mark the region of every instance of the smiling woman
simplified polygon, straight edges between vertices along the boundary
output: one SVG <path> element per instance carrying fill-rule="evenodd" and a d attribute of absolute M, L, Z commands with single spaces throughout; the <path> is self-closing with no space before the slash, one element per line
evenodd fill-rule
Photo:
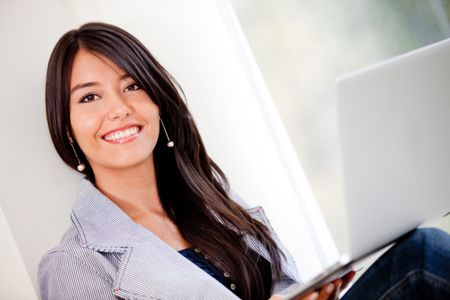
<path fill-rule="evenodd" d="M 43 299 L 198 299 L 268 299 L 272 293 L 280 292 L 299 281 L 293 261 L 281 248 L 261 217 L 262 210 L 246 211 L 231 199 L 226 177 L 208 155 L 193 119 L 184 102 L 177 83 L 140 42 L 120 28 L 105 23 L 89 23 L 62 36 L 51 55 L 47 71 L 46 104 L 49 130 L 57 152 L 68 165 L 86 175 L 80 186 L 79 195 L 72 212 L 72 225 L 59 245 L 46 254 L 40 263 L 38 279 Z"/>

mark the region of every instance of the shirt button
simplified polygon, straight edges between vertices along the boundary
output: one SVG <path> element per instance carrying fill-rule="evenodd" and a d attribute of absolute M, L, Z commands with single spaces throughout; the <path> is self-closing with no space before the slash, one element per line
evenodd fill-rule
<path fill-rule="evenodd" d="M 230 286 L 231 290 L 235 291 L 234 290 L 236 289 L 236 286 L 233 282 Z"/>
<path fill-rule="evenodd" d="M 194 248 L 194 251 L 197 253 L 201 252 L 200 251 L 200 249 L 198 248 Z"/>
<path fill-rule="evenodd" d="M 230 274 L 227 272 L 225 272 L 224 275 L 224 277 L 228 277 L 226 278 L 230 277 Z"/>

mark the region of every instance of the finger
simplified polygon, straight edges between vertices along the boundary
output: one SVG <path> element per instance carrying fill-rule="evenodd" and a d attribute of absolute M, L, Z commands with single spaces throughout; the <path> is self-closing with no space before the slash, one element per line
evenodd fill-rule
<path fill-rule="evenodd" d="M 310 294 L 300 299 L 300 298 L 297 300 L 317 300 L 319 296 L 319 293 L 318 292 L 314 292 Z"/>
<path fill-rule="evenodd" d="M 317 300 L 319 295 L 319 293 L 317 292 L 312 292 L 304 296 L 296 298 L 296 300 Z M 273 296 L 268 300 L 281 300 L 285 298 L 273 298 Z"/>
<path fill-rule="evenodd" d="M 341 279 L 350 280 L 351 280 L 355 277 L 356 273 L 356 272 L 352 270 L 353 271 L 350 271 L 344 275 Z"/>
<path fill-rule="evenodd" d="M 333 283 L 330 283 L 326 285 L 320 290 L 317 300 L 328 300 L 335 289 L 335 287 Z"/>
<path fill-rule="evenodd" d="M 332 293 L 329 298 L 330 299 L 338 299 L 342 284 L 343 283 L 341 279 L 338 279 L 333 282 L 335 288 L 334 289 Z"/>
<path fill-rule="evenodd" d="M 354 278 L 356 274 L 356 272 L 354 271 L 350 271 L 350 272 L 343 276 L 342 279 L 342 285 L 341 290 L 344 290 Z"/>

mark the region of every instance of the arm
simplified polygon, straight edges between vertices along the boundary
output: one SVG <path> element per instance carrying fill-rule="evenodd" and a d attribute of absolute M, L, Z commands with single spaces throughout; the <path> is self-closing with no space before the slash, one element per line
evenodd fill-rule
<path fill-rule="evenodd" d="M 262 207 L 258 207 L 248 208 L 248 204 L 237 194 L 233 190 L 229 190 L 229 195 L 233 200 L 244 208 L 254 218 L 266 225 L 275 241 L 278 245 L 280 249 L 285 255 L 286 259 L 282 264 L 282 272 L 281 276 L 278 280 L 273 282 L 273 295 L 269 300 L 283 300 L 283 295 L 287 294 L 301 283 L 301 281 L 295 262 L 290 254 L 280 241 L 272 227 Z M 343 290 L 353 278 L 355 273 L 354 272 L 350 272 L 342 278 L 326 285 L 316 292 L 312 292 L 307 296 L 303 298 L 299 298 L 296 300 L 308 300 L 317 299 L 321 300 L 336 299 L 342 289 Z"/>
<path fill-rule="evenodd" d="M 229 197 L 247 211 L 251 217 L 263 223 L 268 229 L 272 237 L 277 244 L 279 248 L 287 258 L 282 260 L 282 273 L 279 279 L 273 281 L 273 285 L 272 292 L 276 294 L 286 294 L 291 290 L 298 286 L 301 282 L 297 267 L 293 258 L 281 242 L 272 227 L 262 207 L 258 206 L 250 208 L 247 202 L 231 189 L 227 191 Z M 260 249 L 259 254 L 263 255 L 265 259 L 269 259 L 268 255 L 261 244 L 257 241 L 252 239 L 247 240 L 254 250 Z M 275 278 L 274 274 L 272 277 Z"/>
<path fill-rule="evenodd" d="M 285 247 L 279 239 L 272 227 L 269 220 L 266 215 L 262 207 L 258 206 L 253 208 L 247 209 L 247 211 L 251 216 L 264 224 L 268 229 L 272 237 L 277 244 L 279 248 L 283 253 L 286 259 L 282 259 L 282 271 L 281 275 L 279 279 L 275 280 L 275 276 L 272 277 L 274 278 L 273 285 L 273 293 L 283 294 L 287 294 L 291 290 L 298 286 L 298 284 L 301 284 L 301 281 L 296 264 L 293 258 Z M 259 247 L 263 247 L 261 244 Z M 269 257 L 264 257 L 267 259 Z"/>

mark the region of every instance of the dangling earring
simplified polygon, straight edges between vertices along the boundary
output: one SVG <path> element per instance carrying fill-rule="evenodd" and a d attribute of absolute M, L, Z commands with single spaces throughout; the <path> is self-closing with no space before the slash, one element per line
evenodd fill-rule
<path fill-rule="evenodd" d="M 174 142 L 170 140 L 170 139 L 167 132 L 162 119 L 160 117 L 160 120 L 161 124 L 166 136 L 167 140 L 168 140 L 167 147 L 171 148 L 174 147 Z"/>
<path fill-rule="evenodd" d="M 71 137 L 67 131 L 67 133 L 69 141 L 74 153 L 76 158 L 78 162 L 77 170 L 80 172 L 84 171 L 85 169 L 85 165 L 82 163 L 81 162 L 77 154 L 73 144 L 74 142 L 72 138 Z"/>

